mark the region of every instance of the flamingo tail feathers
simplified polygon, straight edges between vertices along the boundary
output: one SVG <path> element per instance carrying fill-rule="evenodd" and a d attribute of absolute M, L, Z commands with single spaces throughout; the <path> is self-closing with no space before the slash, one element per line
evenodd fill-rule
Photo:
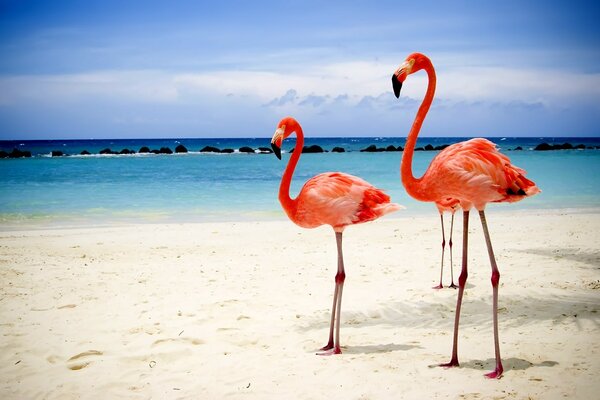
<path fill-rule="evenodd" d="M 507 184 L 505 191 L 505 197 L 499 201 L 514 202 L 519 201 L 526 197 L 535 195 L 541 192 L 534 182 L 525 177 L 525 171 L 515 166 L 509 164 L 505 166 L 504 170 Z"/>
<path fill-rule="evenodd" d="M 384 215 L 405 208 L 397 203 L 390 203 L 390 197 L 381 190 L 373 187 L 365 190 L 362 202 L 356 215 L 357 219 L 357 222 L 367 222 L 378 218 Z"/>

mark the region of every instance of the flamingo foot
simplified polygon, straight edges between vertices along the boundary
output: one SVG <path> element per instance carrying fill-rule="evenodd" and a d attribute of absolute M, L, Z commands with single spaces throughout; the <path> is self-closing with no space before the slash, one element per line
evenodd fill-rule
<path fill-rule="evenodd" d="M 333 349 L 334 347 L 333 341 L 329 341 L 328 344 L 318 350 L 322 351 L 327 351 Z"/>
<path fill-rule="evenodd" d="M 451 288 L 456 289 L 459 287 L 453 283 L 455 282 L 452 282 L 448 287 Z"/>
<path fill-rule="evenodd" d="M 440 284 L 431 288 L 436 289 L 442 289 L 444 288 L 441 282 Z"/>
<path fill-rule="evenodd" d="M 485 374 L 485 377 L 489 379 L 500 379 L 502 375 L 503 371 L 503 369 L 502 365 L 497 365 L 494 371 L 493 371 L 489 373 Z"/>
<path fill-rule="evenodd" d="M 330 348 L 327 349 L 328 346 L 325 346 L 320 352 L 316 353 L 317 355 L 322 356 L 330 356 L 342 353 L 340 348 L 337 346 Z"/>
<path fill-rule="evenodd" d="M 439 364 L 440 367 L 442 367 L 446 369 L 460 366 L 457 358 L 452 358 L 450 362 L 446 363 Z"/>

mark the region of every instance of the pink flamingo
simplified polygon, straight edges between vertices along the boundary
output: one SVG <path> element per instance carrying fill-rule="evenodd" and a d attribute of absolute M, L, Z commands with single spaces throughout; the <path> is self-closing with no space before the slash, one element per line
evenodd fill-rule
<path fill-rule="evenodd" d="M 292 176 L 303 149 L 304 139 L 302 128 L 294 118 L 286 117 L 280 121 L 271 142 L 274 153 L 281 160 L 281 142 L 295 131 L 297 138 L 296 145 L 282 177 L 279 192 L 279 200 L 288 217 L 299 226 L 306 228 L 313 228 L 326 224 L 332 226 L 336 237 L 338 256 L 338 265 L 336 277 L 328 344 L 322 348 L 320 355 L 341 354 L 339 335 L 342 292 L 345 278 L 342 250 L 342 233 L 346 226 L 371 221 L 391 212 L 396 211 L 404 207 L 390 202 L 390 197 L 364 180 L 351 175 L 339 172 L 328 172 L 317 175 L 306 182 L 295 199 L 290 198 L 289 192 Z M 335 323 L 335 343 L 334 340 L 334 321 Z"/>
<path fill-rule="evenodd" d="M 462 300 L 467 277 L 467 256 L 469 211 L 473 207 L 478 210 L 483 229 L 492 271 L 491 281 L 493 290 L 493 320 L 496 368 L 485 376 L 489 378 L 500 378 L 503 372 L 498 337 L 498 286 L 500 275 L 494 255 L 484 212 L 487 202 L 516 202 L 541 191 L 532 181 L 525 178 L 525 171 L 511 164 L 509 158 L 499 152 L 493 143 L 483 138 L 476 138 L 449 146 L 435 157 L 422 177 L 416 179 L 412 173 L 412 162 L 414 149 L 420 129 L 434 97 L 436 82 L 435 71 L 429 58 L 419 52 L 408 56 L 404 63 L 392 75 L 394 94 L 399 97 L 401 87 L 407 76 L 420 70 L 425 70 L 428 76 L 428 87 L 424 98 L 408 135 L 401 166 L 401 175 L 403 184 L 408 193 L 417 200 L 438 203 L 456 199 L 463 212 L 463 242 L 462 269 L 459 278 L 459 289 L 455 317 L 452 356 L 450 362 L 440 365 L 444 367 L 455 367 L 459 365 L 457 353 L 458 339 L 458 329 Z"/>

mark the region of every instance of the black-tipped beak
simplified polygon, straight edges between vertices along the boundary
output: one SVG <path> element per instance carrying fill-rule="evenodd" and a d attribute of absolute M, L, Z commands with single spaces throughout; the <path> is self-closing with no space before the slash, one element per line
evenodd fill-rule
<path fill-rule="evenodd" d="M 281 160 L 281 150 L 275 143 L 271 143 L 271 146 L 276 157 L 280 160 Z"/>
<path fill-rule="evenodd" d="M 392 78 L 393 90 L 396 97 L 397 98 L 399 98 L 400 92 L 402 85 L 402 84 L 397 78 L 396 74 L 393 74 Z"/>

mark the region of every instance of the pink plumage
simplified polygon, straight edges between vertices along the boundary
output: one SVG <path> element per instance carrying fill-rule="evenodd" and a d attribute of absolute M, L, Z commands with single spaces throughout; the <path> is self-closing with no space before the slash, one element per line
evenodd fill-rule
<path fill-rule="evenodd" d="M 433 160 L 421 180 L 422 188 L 428 200 L 440 203 L 458 201 L 465 209 L 469 209 L 471 205 L 479 210 L 483 209 L 488 202 L 515 202 L 540 192 L 539 188 L 531 181 L 525 177 L 525 171 L 511 164 L 510 159 L 505 155 L 499 152 L 495 144 L 485 138 L 476 138 L 467 141 L 454 144 L 441 151 Z"/>
<path fill-rule="evenodd" d="M 306 228 L 313 228 L 324 224 L 332 226 L 336 231 L 341 232 L 346 226 L 375 220 L 379 217 L 402 208 L 397 204 L 390 202 L 390 197 L 361 178 L 340 172 L 328 172 L 317 175 L 306 182 L 296 199 L 295 213 L 288 214 L 294 223 Z"/>

